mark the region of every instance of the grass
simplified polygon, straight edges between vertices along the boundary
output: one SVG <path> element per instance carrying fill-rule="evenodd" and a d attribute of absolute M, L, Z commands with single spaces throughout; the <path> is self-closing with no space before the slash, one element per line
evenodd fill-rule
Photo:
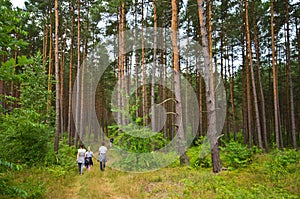
<path fill-rule="evenodd" d="M 289 165 L 287 172 L 283 173 L 279 173 L 269 169 L 266 165 L 272 164 L 271 154 L 255 155 L 254 161 L 246 167 L 238 169 L 223 171 L 218 174 L 213 174 L 210 168 L 200 168 L 196 169 L 188 166 L 183 167 L 175 165 L 155 171 L 146 173 L 128 173 L 112 169 L 108 167 L 104 172 L 100 171 L 98 162 L 96 162 L 93 168 L 89 171 L 85 170 L 82 176 L 78 175 L 76 165 L 71 171 L 64 173 L 55 168 L 51 169 L 35 169 L 37 168 L 26 169 L 21 172 L 14 172 L 13 175 L 16 184 L 22 183 L 25 190 L 33 189 L 36 193 L 36 197 L 28 197 L 31 198 L 49 198 L 75 199 L 79 198 L 92 199 L 100 199 L 104 198 L 117 199 L 141 199 L 145 198 L 158 199 L 199 199 L 214 198 L 218 199 L 235 198 L 248 199 L 253 198 L 257 199 L 264 198 L 300 198 L 300 162 Z"/>

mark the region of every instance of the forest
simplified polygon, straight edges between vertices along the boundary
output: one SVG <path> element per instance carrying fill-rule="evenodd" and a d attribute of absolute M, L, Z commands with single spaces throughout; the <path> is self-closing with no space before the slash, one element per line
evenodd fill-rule
<path fill-rule="evenodd" d="M 300 198 L 300 2 L 296 0 L 83 0 L 26 0 L 23 7 L 16 7 L 11 0 L 0 0 L 0 152 L 0 198 L 183 198 Z M 79 177 L 76 156 L 80 145 L 90 146 L 94 154 L 94 165 L 90 170 L 84 169 L 84 175 Z M 98 150 L 103 143 L 108 147 L 107 167 L 104 172 L 99 171 Z M 110 138 L 114 139 L 113 146 L 109 146 Z"/>

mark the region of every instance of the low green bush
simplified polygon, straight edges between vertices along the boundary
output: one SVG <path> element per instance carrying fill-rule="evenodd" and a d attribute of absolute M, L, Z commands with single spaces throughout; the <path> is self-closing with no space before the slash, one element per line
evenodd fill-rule
<path fill-rule="evenodd" d="M 251 149 L 248 148 L 248 146 L 242 144 L 231 140 L 232 141 L 227 142 L 224 147 L 220 147 L 222 154 L 222 164 L 226 167 L 235 169 L 237 168 L 244 167 L 250 163 L 251 163 L 253 159 L 254 151 L 257 151 L 256 147 L 254 147 Z"/>

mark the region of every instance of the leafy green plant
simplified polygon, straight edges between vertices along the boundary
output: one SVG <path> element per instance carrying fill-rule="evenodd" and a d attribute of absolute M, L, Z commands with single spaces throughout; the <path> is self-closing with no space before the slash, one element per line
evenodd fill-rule
<path fill-rule="evenodd" d="M 220 148 L 224 155 L 224 159 L 223 163 L 225 167 L 226 166 L 234 168 L 244 167 L 248 164 L 253 160 L 253 156 L 254 154 L 253 149 L 249 149 L 247 146 L 240 143 L 233 141 L 229 141 L 231 142 L 225 143 L 225 147 L 220 147 Z"/>
<path fill-rule="evenodd" d="M 300 162 L 300 152 L 296 150 L 292 149 L 289 149 L 279 150 L 278 149 L 272 152 L 272 158 L 270 162 L 265 163 L 266 170 L 269 175 L 271 180 L 275 181 L 278 185 L 280 184 L 281 180 L 283 180 L 288 173 L 294 173 L 296 168 L 292 165 L 299 164 Z"/>
<path fill-rule="evenodd" d="M 205 153 L 205 155 L 201 155 L 204 154 L 203 151 L 202 145 L 197 145 L 199 146 L 190 147 L 192 148 L 188 149 L 187 154 L 189 156 L 190 160 L 190 166 L 193 168 L 201 168 L 199 167 L 207 168 L 212 166 L 210 153 Z"/>
<path fill-rule="evenodd" d="M 6 70 L 13 70 L 14 67 L 19 67 L 23 70 L 22 74 L 18 74 L 14 71 L 8 73 L 11 77 L 5 77 L 20 84 L 20 97 L 18 100 L 18 107 L 12 109 L 0 118 L 1 121 L 0 126 L 0 149 L 5 152 L 0 154 L 0 158 L 14 163 L 25 163 L 31 166 L 43 162 L 45 155 L 49 149 L 47 144 L 49 140 L 50 136 L 53 131 L 53 127 L 51 127 L 51 120 L 48 116 L 52 114 L 50 109 L 48 114 L 46 114 L 47 97 L 49 94 L 47 90 L 47 76 L 42 65 L 42 57 L 39 52 L 35 57 L 29 59 L 24 56 L 18 57 L 18 62 L 11 60 L 5 63 L 6 67 Z M 17 99 L 8 99 L 10 101 Z"/>
<path fill-rule="evenodd" d="M 10 162 L 4 161 L 0 159 L 0 177 L 1 175 L 0 182 L 0 196 L 16 197 L 20 197 L 24 198 L 27 196 L 27 192 L 14 184 L 13 182 L 13 178 L 9 175 L 2 175 L 8 171 L 18 171 L 22 170 L 22 166 L 17 164 L 14 164 Z"/>

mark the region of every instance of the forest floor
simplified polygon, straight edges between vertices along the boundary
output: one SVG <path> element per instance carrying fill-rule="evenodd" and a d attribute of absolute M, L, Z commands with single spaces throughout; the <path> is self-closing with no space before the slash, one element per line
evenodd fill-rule
<path fill-rule="evenodd" d="M 60 181 L 55 182 L 47 193 L 47 198 L 80 199 L 78 198 L 93 199 L 141 199 L 145 198 L 156 199 L 192 199 L 235 198 L 254 198 L 258 199 L 263 198 L 300 198 L 300 183 L 299 179 L 300 173 L 300 163 L 294 166 L 294 173 L 287 173 L 281 176 L 276 174 L 274 181 L 274 176 L 266 172 L 262 164 L 265 158 L 261 157 L 249 167 L 230 171 L 223 171 L 218 174 L 213 174 L 210 168 L 193 169 L 187 166 L 183 167 L 178 166 L 163 168 L 159 170 L 146 173 L 133 173 L 123 172 L 107 167 L 104 172 L 100 171 L 98 162 L 89 170 L 84 169 L 84 175 L 78 175 L 74 168 L 73 174 Z"/>

